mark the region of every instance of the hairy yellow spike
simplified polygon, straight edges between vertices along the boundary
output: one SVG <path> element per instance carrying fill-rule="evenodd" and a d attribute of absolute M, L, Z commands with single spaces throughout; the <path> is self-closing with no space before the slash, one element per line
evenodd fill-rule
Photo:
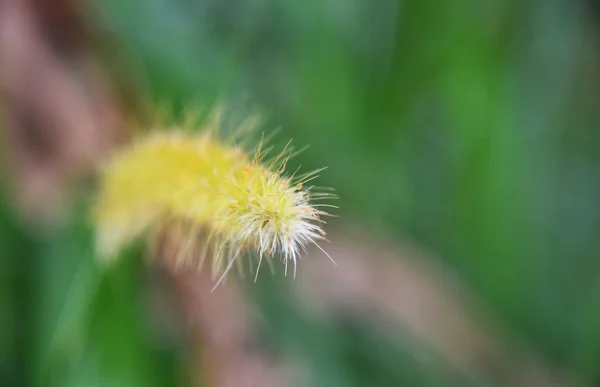
<path fill-rule="evenodd" d="M 181 256 L 186 256 L 185 261 L 196 261 L 199 265 L 207 258 L 212 259 L 213 275 L 220 276 L 219 283 L 237 258 L 248 248 L 257 249 L 262 261 L 263 254 L 282 254 L 287 272 L 287 264 L 290 259 L 295 265 L 301 250 L 321 239 L 325 234 L 318 224 L 324 212 L 316 210 L 309 202 L 310 192 L 303 189 L 302 179 L 291 184 L 291 179 L 282 176 L 282 167 L 290 155 L 282 154 L 269 164 L 262 161 L 261 147 L 252 155 L 237 147 L 225 145 L 211 133 L 197 134 L 181 131 L 151 133 L 118 153 L 105 165 L 101 175 L 100 188 L 94 211 L 97 250 L 100 257 L 107 260 L 117 256 L 121 249 L 138 236 L 167 231 L 179 237 Z M 198 241 L 203 252 L 188 247 L 200 234 L 205 236 Z M 196 256 L 187 254 L 186 250 L 195 251 Z"/>

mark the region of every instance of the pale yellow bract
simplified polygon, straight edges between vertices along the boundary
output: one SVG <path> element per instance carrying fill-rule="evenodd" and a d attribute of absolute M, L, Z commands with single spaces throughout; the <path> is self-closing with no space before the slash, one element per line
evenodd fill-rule
<path fill-rule="evenodd" d="M 238 147 L 225 145 L 211 132 L 200 134 L 186 131 L 171 130 L 152 133 L 139 139 L 113 156 L 103 168 L 93 217 L 96 230 L 97 255 L 107 260 L 117 256 L 126 245 L 141 235 L 156 235 L 156 231 L 168 229 L 172 224 L 184 225 L 190 238 L 198 238 L 199 230 L 206 236 L 197 242 L 204 245 L 202 253 L 184 258 L 186 262 L 196 262 L 199 267 L 205 259 L 212 260 L 213 274 L 220 282 L 236 260 L 248 249 L 255 249 L 260 257 L 257 275 L 263 257 L 282 256 L 287 271 L 287 263 L 291 260 L 295 267 L 301 251 L 318 240 L 324 239 L 325 234 L 320 226 L 326 213 L 315 208 L 311 201 L 331 197 L 329 193 L 314 193 L 305 183 L 316 176 L 315 172 L 292 178 L 283 177 L 283 170 L 290 154 L 285 151 L 269 162 L 262 160 L 260 148 L 252 155 Z"/>

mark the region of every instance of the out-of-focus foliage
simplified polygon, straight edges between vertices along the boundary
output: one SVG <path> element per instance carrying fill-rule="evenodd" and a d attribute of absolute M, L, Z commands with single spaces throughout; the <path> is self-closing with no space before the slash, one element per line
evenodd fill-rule
<path fill-rule="evenodd" d="M 292 137 L 297 144 L 312 144 L 297 160 L 307 170 L 327 164 L 321 182 L 338 189 L 342 218 L 401 238 L 409 238 L 439 255 L 489 307 L 512 333 L 557 369 L 566 370 L 586 386 L 600 376 L 600 108 L 600 21 L 587 2 L 576 0 L 488 1 L 462 0 L 447 3 L 433 0 L 392 1 L 136 0 L 109 0 L 90 3 L 87 10 L 114 44 L 97 47 L 110 63 L 127 63 L 129 69 L 115 68 L 115 73 L 135 74 L 142 97 L 181 105 L 191 98 L 207 104 L 221 97 L 244 99 L 272 113 L 270 125 L 283 127 L 280 139 Z M 86 385 L 101 373 L 114 379 L 101 383 L 117 386 L 173 385 L 176 372 L 175 349 L 149 345 L 140 295 L 142 288 L 139 262 L 132 260 L 101 276 L 87 253 L 89 238 L 80 220 L 52 235 L 34 236 L 24 231 L 3 202 L 0 214 L 0 360 L 2 385 Z M 381 337 L 347 321 L 332 326 L 306 320 L 287 299 L 283 283 L 267 279 L 256 284 L 258 302 L 268 318 L 266 334 L 277 348 L 309 364 L 317 386 L 410 386 L 493 385 L 498 382 L 452 371 L 436 354 L 409 339 Z M 102 357 L 108 357 L 111 372 L 97 368 Z"/>

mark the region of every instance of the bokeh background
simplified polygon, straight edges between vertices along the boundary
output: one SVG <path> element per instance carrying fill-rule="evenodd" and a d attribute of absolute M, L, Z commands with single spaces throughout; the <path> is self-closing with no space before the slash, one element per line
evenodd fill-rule
<path fill-rule="evenodd" d="M 368 0 L 123 0 L 83 1 L 2 0 L 0 4 L 1 153 L 0 244 L 0 385 L 5 386 L 437 386 L 596 386 L 600 381 L 600 9 L 597 1 L 569 0 L 500 1 Z M 109 150 L 125 144 L 133 131 L 132 118 L 144 117 L 149 106 L 167 106 L 176 117 L 191 103 L 204 108 L 225 100 L 235 113 L 247 108 L 266 114 L 265 133 L 281 126 L 274 143 L 310 144 L 291 164 L 306 170 L 327 166 L 318 183 L 336 188 L 340 215 L 328 224 L 332 243 L 325 246 L 339 264 L 336 268 L 317 250 L 302 260 L 297 280 L 265 272 L 255 285 L 249 278 L 209 293 L 206 278 L 172 272 L 142 260 L 143 250 L 134 248 L 114 268 L 100 268 L 94 258 L 88 212 L 94 189 L 94 169 Z"/>

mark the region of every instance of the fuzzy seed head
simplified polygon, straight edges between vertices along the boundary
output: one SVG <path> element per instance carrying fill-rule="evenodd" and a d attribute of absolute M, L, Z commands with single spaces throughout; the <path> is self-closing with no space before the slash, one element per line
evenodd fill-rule
<path fill-rule="evenodd" d="M 115 256 L 131 241 L 141 235 L 154 236 L 177 229 L 182 262 L 196 262 L 199 268 L 206 259 L 212 260 L 212 273 L 221 279 L 244 252 L 251 250 L 257 251 L 260 258 L 256 274 L 264 257 L 282 256 L 286 269 L 290 260 L 295 266 L 301 252 L 309 245 L 324 238 L 325 234 L 320 226 L 324 213 L 311 204 L 312 197 L 324 198 L 327 194 L 312 193 L 310 188 L 304 188 L 304 183 L 314 177 L 315 172 L 292 178 L 283 177 L 283 170 L 292 151 L 286 150 L 270 161 L 265 161 L 260 148 L 251 155 L 238 147 L 225 145 L 212 133 L 196 134 L 182 131 L 156 132 L 140 139 L 114 156 L 105 166 L 101 175 L 100 190 L 94 211 L 94 222 L 97 234 L 96 242 L 99 256 L 107 260 Z M 195 254 L 184 253 L 190 245 L 202 245 L 202 249 L 188 249 Z"/>

